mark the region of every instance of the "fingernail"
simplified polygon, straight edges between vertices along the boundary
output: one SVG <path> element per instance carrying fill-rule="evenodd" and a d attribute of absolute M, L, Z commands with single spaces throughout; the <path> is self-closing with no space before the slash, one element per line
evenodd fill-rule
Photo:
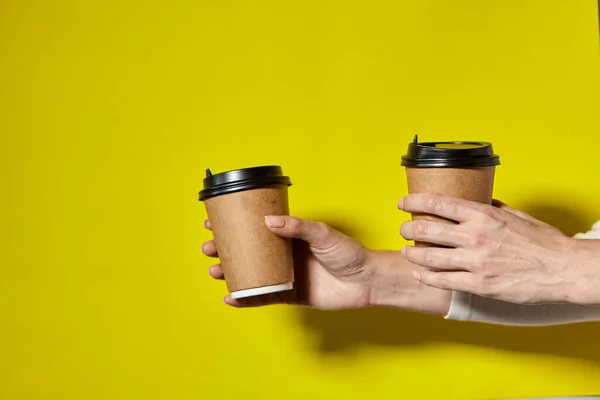
<path fill-rule="evenodd" d="M 403 210 L 404 203 L 404 199 L 403 198 L 399 200 L 398 205 L 398 209 Z"/>
<path fill-rule="evenodd" d="M 406 246 L 404 246 L 401 251 L 401 254 L 404 256 L 406 256 Z"/>
<path fill-rule="evenodd" d="M 285 226 L 286 222 L 284 217 L 282 216 L 266 216 L 265 219 L 266 225 L 272 228 L 282 228 Z"/>
<path fill-rule="evenodd" d="M 415 279 L 420 281 L 421 276 L 419 271 L 415 270 L 413 270 L 412 274 Z"/>

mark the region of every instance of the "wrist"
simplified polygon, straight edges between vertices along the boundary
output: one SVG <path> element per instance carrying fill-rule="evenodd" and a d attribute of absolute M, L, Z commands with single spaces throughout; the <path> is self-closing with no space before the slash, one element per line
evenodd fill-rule
<path fill-rule="evenodd" d="M 563 297 L 566 302 L 575 304 L 586 305 L 600 305 L 600 240 L 596 239 L 577 239 L 569 238 L 567 244 L 565 253 L 567 258 L 565 270 L 571 274 L 564 280 L 567 282 L 563 291 Z"/>
<path fill-rule="evenodd" d="M 450 307 L 452 292 L 426 286 L 413 278 L 412 272 L 417 266 L 409 262 L 400 252 L 390 251 L 373 251 L 369 253 L 368 262 L 373 268 L 373 274 L 369 300 L 369 306 L 398 308 L 408 310 L 441 315 L 446 315 Z"/>

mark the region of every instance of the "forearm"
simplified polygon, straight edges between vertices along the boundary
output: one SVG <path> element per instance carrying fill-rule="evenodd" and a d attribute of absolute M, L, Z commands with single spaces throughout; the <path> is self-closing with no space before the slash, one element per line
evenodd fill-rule
<path fill-rule="evenodd" d="M 418 267 L 404 258 L 400 252 L 388 251 L 375 251 L 371 261 L 375 267 L 376 272 L 373 278 L 369 306 L 390 307 L 419 312 L 442 315 L 451 320 L 460 320 L 505 325 L 519 325 L 532 326 L 555 325 L 589 321 L 600 321 L 600 306 L 569 304 L 554 304 L 520 305 L 459 292 L 452 292 L 426 286 L 415 280 L 412 275 L 412 270 Z M 600 245 L 599 242 L 589 245 Z"/>
<path fill-rule="evenodd" d="M 452 292 L 425 286 L 413 278 L 412 271 L 417 266 L 409 262 L 400 252 L 388 251 L 374 251 L 371 258 L 375 271 L 371 289 L 370 302 L 371 306 L 391 307 L 413 311 L 441 315 L 446 315 L 450 307 Z"/>

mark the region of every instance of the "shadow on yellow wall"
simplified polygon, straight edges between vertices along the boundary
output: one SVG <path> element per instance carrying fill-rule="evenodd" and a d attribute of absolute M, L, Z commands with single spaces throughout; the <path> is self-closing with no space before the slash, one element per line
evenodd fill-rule
<path fill-rule="evenodd" d="M 317 332 L 320 336 L 318 350 L 323 356 L 345 354 L 351 355 L 353 351 L 366 345 L 397 347 L 412 346 L 434 342 L 441 342 L 479 346 L 509 351 L 529 353 L 542 353 L 548 355 L 576 358 L 600 364 L 600 351 L 597 346 L 597 339 L 600 335 L 600 323 L 592 323 L 534 328 L 528 327 L 515 327 L 445 321 L 436 316 L 431 316 L 388 309 L 366 309 L 330 312 L 310 309 L 298 309 L 297 313 L 302 326 L 312 333 Z"/>
<path fill-rule="evenodd" d="M 592 323 L 531 328 L 527 327 L 502 326 L 441 320 L 439 317 L 382 308 L 339 311 L 324 311 L 301 308 L 297 313 L 301 325 L 307 330 L 320 336 L 317 349 L 323 356 L 345 354 L 351 355 L 354 351 L 366 345 L 398 347 L 413 346 L 430 342 L 445 342 L 478 346 L 516 352 L 535 353 L 566 357 L 573 357 L 600 364 L 600 348 L 596 345 L 600 334 L 600 323 Z M 523 211 L 558 228 L 569 236 L 588 230 L 594 215 L 593 210 L 575 210 L 563 204 L 536 202 L 524 207 Z M 340 221 L 329 220 L 328 223 L 337 229 L 351 236 L 357 236 L 357 232 Z"/>

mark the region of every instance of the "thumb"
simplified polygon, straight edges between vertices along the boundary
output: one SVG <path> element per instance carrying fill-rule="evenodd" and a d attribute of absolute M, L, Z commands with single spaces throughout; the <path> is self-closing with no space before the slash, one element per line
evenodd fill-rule
<path fill-rule="evenodd" d="M 265 225 L 274 233 L 279 236 L 285 238 L 295 238 L 300 239 L 308 243 L 312 248 L 323 249 L 329 248 L 335 244 L 338 240 L 340 235 L 325 223 L 321 222 L 314 222 L 290 216 L 285 216 L 280 215 L 276 216 L 265 216 Z"/>

